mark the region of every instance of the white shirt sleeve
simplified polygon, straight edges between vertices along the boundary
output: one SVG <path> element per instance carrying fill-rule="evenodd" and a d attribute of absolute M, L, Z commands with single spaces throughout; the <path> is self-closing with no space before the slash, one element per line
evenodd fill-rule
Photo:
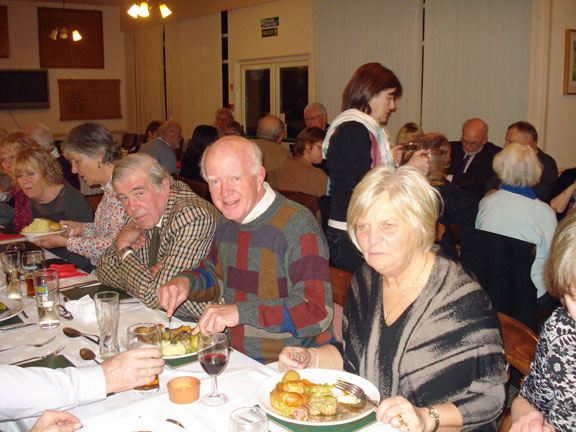
<path fill-rule="evenodd" d="M 72 367 L 60 369 L 53 369 L 37 367 L 25 368 L 15 366 L 1 365 L 0 370 L 0 421 L 40 415 L 45 409 L 66 410 L 76 406 L 93 402 L 106 398 L 106 385 L 104 373 L 100 366 L 94 366 L 78 368 Z"/>

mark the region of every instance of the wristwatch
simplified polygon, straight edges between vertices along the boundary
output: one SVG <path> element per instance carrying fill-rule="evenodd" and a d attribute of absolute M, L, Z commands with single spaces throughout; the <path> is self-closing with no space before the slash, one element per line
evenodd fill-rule
<path fill-rule="evenodd" d="M 123 248 L 117 253 L 117 259 L 120 264 L 124 261 L 123 260 L 130 254 L 135 252 L 131 246 L 127 246 Z"/>
<path fill-rule="evenodd" d="M 438 430 L 440 422 L 439 417 L 439 412 L 437 409 L 430 406 L 428 408 L 427 406 L 428 412 L 428 414 L 433 418 L 435 422 L 435 426 L 434 427 L 433 432 L 435 432 Z"/>

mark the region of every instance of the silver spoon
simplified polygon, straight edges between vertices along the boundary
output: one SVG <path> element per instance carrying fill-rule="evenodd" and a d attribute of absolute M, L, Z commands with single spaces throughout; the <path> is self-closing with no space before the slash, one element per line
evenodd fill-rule
<path fill-rule="evenodd" d="M 88 361 L 92 360 L 96 362 L 98 364 L 100 364 L 100 362 L 96 360 L 96 354 L 91 350 L 87 348 L 81 348 L 79 352 L 82 359 Z"/>
<path fill-rule="evenodd" d="M 76 329 L 68 327 L 64 327 L 63 329 L 63 333 L 68 337 L 72 338 L 83 337 L 92 342 L 96 344 L 100 344 L 100 338 L 96 335 L 86 334 Z"/>

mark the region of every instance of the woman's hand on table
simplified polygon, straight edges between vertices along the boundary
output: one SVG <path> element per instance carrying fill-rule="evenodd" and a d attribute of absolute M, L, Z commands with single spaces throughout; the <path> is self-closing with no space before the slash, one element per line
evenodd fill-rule
<path fill-rule="evenodd" d="M 121 353 L 105 361 L 101 364 L 106 380 L 107 393 L 116 393 L 132 389 L 137 386 L 144 385 L 154 380 L 156 376 L 163 371 L 164 362 L 161 349 L 157 348 L 140 348 L 138 349 L 132 349 Z"/>
<path fill-rule="evenodd" d="M 68 239 L 62 235 L 54 234 L 50 234 L 43 236 L 37 237 L 33 240 L 34 244 L 43 248 L 50 249 L 58 247 L 66 247 Z"/>
<path fill-rule="evenodd" d="M 236 305 L 207 305 L 204 311 L 198 322 L 198 325 L 193 330 L 193 334 L 201 333 L 206 336 L 216 333 L 223 332 L 228 327 L 233 327 L 238 325 L 239 319 L 238 309 Z"/>
<path fill-rule="evenodd" d="M 64 220 L 60 220 L 59 222 L 61 226 L 67 230 L 64 234 L 65 236 L 69 237 L 82 236 L 84 233 L 84 223 L 75 221 Z"/>
<path fill-rule="evenodd" d="M 30 431 L 31 432 L 72 432 L 81 428 L 82 424 L 78 418 L 67 412 L 60 411 L 46 410 L 38 419 L 36 423 Z"/>
<path fill-rule="evenodd" d="M 291 347 L 284 347 L 279 356 L 279 360 L 278 369 L 281 372 L 294 369 L 306 369 L 312 358 L 310 350 L 300 347 Z"/>
<path fill-rule="evenodd" d="M 160 305 L 166 312 L 166 317 L 171 317 L 178 306 L 188 299 L 189 289 L 189 280 L 185 277 L 175 277 L 164 285 L 159 288 L 158 293 L 158 300 Z"/>
<path fill-rule="evenodd" d="M 410 403 L 407 399 L 401 396 L 395 396 L 382 401 L 376 411 L 376 417 L 378 421 L 390 424 L 398 430 L 404 432 L 408 431 L 413 432 L 423 432 L 434 430 L 435 422 L 428 413 L 428 409 L 416 407 Z"/>

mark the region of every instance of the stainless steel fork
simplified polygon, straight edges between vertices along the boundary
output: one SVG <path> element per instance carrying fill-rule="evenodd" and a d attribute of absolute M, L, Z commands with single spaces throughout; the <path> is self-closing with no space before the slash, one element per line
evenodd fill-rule
<path fill-rule="evenodd" d="M 376 407 L 378 407 L 378 403 L 373 400 L 367 396 L 362 388 L 355 384 L 347 382 L 348 381 L 343 381 L 339 379 L 335 385 L 336 388 L 352 395 L 359 399 L 363 399 L 371 404 Z"/>
<path fill-rule="evenodd" d="M 53 337 L 46 341 L 42 343 L 34 344 L 25 344 L 7 348 L 1 349 L 0 348 L 0 352 L 2 352 L 14 349 L 25 347 L 43 347 L 55 339 L 55 336 L 53 336 Z"/>

